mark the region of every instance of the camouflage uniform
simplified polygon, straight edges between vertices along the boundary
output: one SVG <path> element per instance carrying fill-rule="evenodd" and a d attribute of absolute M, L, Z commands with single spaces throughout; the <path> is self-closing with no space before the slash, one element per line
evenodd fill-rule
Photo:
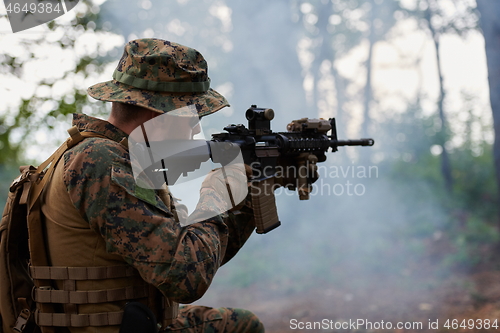
<path fill-rule="evenodd" d="M 171 300 L 181 303 L 190 303 L 200 298 L 207 290 L 218 268 L 230 260 L 239 250 L 254 230 L 251 208 L 247 204 L 240 210 L 242 214 L 235 215 L 231 212 L 183 227 L 176 221 L 172 207 L 167 207 L 161 191 L 143 188 L 136 185 L 132 172 L 129 153 L 126 147 L 119 142 L 128 135 L 108 122 L 84 115 L 75 115 L 73 124 L 83 131 L 94 132 L 107 138 L 88 138 L 65 153 L 58 167 L 72 204 L 94 232 L 102 237 L 106 254 L 101 255 L 107 259 L 125 262 L 137 269 L 142 279 L 159 290 Z M 114 75 L 115 80 L 89 87 L 89 95 L 102 100 L 124 102 L 142 106 L 157 112 L 164 112 L 183 105 L 195 104 L 200 116 L 210 114 L 227 105 L 227 101 L 218 93 L 207 87 L 206 63 L 198 52 L 171 42 L 149 39 L 129 43 Z M 254 314 L 246 310 L 225 308 L 216 309 L 198 306 L 182 306 L 178 317 L 166 331 L 197 332 L 264 332 L 263 326 Z M 167 62 L 156 62 L 158 58 L 141 55 L 129 64 L 130 53 L 146 49 L 155 52 L 166 47 L 176 63 L 183 70 L 192 70 L 189 79 L 195 83 L 186 93 L 152 92 L 143 88 L 159 88 L 153 85 L 133 88 L 130 74 L 135 68 L 150 69 L 161 81 L 172 80 L 176 82 L 187 75 L 180 72 L 171 71 Z M 52 265 L 59 266 L 71 266 L 73 260 L 62 247 L 66 246 L 68 251 L 80 245 L 73 244 L 70 237 L 51 237 L 49 228 L 48 242 Z M 58 207 L 50 201 L 50 185 L 45 204 Z M 137 79 L 141 85 L 148 80 Z M 62 217 L 64 208 L 58 208 Z M 197 77 L 191 74 L 201 72 Z M 136 76 L 146 77 L 137 72 Z M 89 258 L 97 262 L 101 259 Z"/>
<path fill-rule="evenodd" d="M 87 139 L 64 154 L 63 179 L 72 202 L 81 215 L 94 231 L 103 237 L 108 255 L 118 255 L 138 270 L 143 279 L 156 287 L 172 300 L 182 303 L 190 303 L 201 297 L 209 286 L 218 268 L 234 256 L 254 230 L 251 220 L 251 209 L 242 208 L 243 214 L 234 215 L 230 212 L 206 221 L 182 227 L 175 221 L 170 207 L 166 206 L 158 192 L 136 186 L 131 169 L 128 150 L 119 143 L 127 135 L 107 122 L 84 115 L 74 115 L 74 124 L 81 130 L 94 132 L 105 136 L 110 139 L 94 138 Z M 218 309 L 193 306 L 181 307 L 179 318 L 171 325 L 171 330 L 181 330 L 193 332 L 262 332 L 262 325 L 253 314 L 245 310 L 224 308 Z M 60 248 L 51 251 L 52 262 L 57 266 L 70 265 L 74 258 L 67 258 L 67 252 Z M 49 246 L 56 246 L 58 240 L 49 240 Z"/>

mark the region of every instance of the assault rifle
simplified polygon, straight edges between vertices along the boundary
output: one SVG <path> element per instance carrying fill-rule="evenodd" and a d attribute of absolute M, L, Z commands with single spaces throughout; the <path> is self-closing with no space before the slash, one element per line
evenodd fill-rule
<path fill-rule="evenodd" d="M 212 142 L 228 142 L 226 149 L 230 150 L 232 145 L 237 145 L 241 151 L 244 162 L 252 167 L 253 176 L 251 189 L 252 203 L 258 233 L 266 233 L 280 225 L 276 209 L 275 200 L 273 191 L 276 186 L 284 186 L 291 190 L 298 190 L 299 200 L 308 200 L 312 188 L 312 184 L 317 178 L 317 168 L 316 163 L 326 161 L 326 153 L 330 148 L 332 153 L 337 151 L 339 146 L 374 146 L 374 139 L 344 140 L 338 140 L 337 135 L 335 118 L 326 119 L 312 119 L 304 118 L 293 121 L 287 126 L 287 132 L 272 132 L 271 127 L 271 121 L 274 117 L 274 110 L 263 108 L 252 105 L 245 113 L 248 124 L 248 128 L 241 124 L 234 124 L 224 127 L 225 133 L 212 134 Z M 215 154 L 219 156 L 224 156 L 224 154 Z M 331 134 L 327 135 L 330 130 Z"/>
<path fill-rule="evenodd" d="M 147 131 L 142 127 L 136 129 L 129 138 L 130 152 L 141 167 L 133 173 L 146 176 L 144 183 L 150 183 L 152 188 L 161 188 L 163 184 L 172 185 L 177 183 L 181 174 L 200 172 L 200 164 L 210 159 L 215 163 L 219 163 L 224 167 L 236 160 L 240 153 L 244 163 L 252 168 L 252 173 L 250 190 L 257 229 L 257 233 L 266 233 L 280 225 L 275 204 L 274 189 L 281 186 L 298 191 L 300 200 L 308 200 L 312 187 L 312 183 L 317 180 L 317 163 L 325 161 L 328 150 L 335 152 L 339 146 L 373 146 L 374 139 L 338 140 L 335 119 L 312 119 L 304 118 L 293 121 L 287 126 L 287 132 L 272 132 L 271 121 L 274 117 L 274 110 L 252 106 L 245 113 L 248 124 L 248 128 L 241 124 L 226 125 L 224 133 L 213 134 L 211 141 L 197 140 L 169 140 L 167 145 L 162 141 L 157 142 L 147 140 L 147 136 L 140 136 Z M 131 137 L 139 137 L 139 140 L 133 141 Z M 228 185 L 228 192 L 232 191 Z"/>

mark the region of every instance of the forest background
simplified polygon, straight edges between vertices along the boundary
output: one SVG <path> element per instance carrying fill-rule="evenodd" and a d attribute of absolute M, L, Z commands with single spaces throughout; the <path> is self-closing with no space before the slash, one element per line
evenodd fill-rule
<path fill-rule="evenodd" d="M 105 118 L 110 106 L 87 97 L 86 88 L 92 84 L 110 79 L 125 42 L 138 37 L 158 37 L 197 48 L 208 61 L 212 86 L 228 98 L 232 106 L 202 120 L 206 135 L 219 132 L 229 123 L 244 123 L 244 112 L 251 104 L 274 109 L 273 131 L 284 131 L 288 122 L 298 118 L 336 117 L 339 138 L 374 137 L 375 147 L 348 147 L 328 156 L 310 201 L 299 201 L 295 192 L 280 191 L 276 196 L 282 226 L 266 235 L 253 235 L 238 256 L 220 270 L 210 290 L 197 304 L 250 308 L 262 318 L 269 332 L 290 331 L 290 320 L 319 321 L 325 318 L 339 323 L 360 318 L 375 321 L 424 322 L 424 331 L 429 320 L 500 319 L 500 212 L 499 208 L 500 130 L 498 83 L 500 79 L 499 28 L 494 18 L 500 17 L 500 0 L 396 0 L 255 0 L 251 1 L 195 0 L 159 1 L 81 0 L 73 11 L 47 24 L 14 34 L 10 30 L 5 8 L 0 8 L 0 201 L 4 203 L 9 184 L 16 175 L 18 165 L 41 162 L 65 139 L 72 113 L 79 112 Z"/>

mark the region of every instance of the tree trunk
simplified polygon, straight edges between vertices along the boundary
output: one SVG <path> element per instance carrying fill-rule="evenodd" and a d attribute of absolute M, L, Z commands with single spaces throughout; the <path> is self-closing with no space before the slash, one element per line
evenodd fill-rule
<path fill-rule="evenodd" d="M 437 104 L 438 108 L 438 113 L 441 123 L 439 135 L 439 144 L 442 148 L 441 161 L 441 172 L 445 183 L 445 187 L 448 192 L 451 193 L 453 188 L 452 171 L 449 155 L 446 148 L 447 130 L 448 129 L 446 117 L 444 111 L 444 105 L 445 94 L 441 64 L 439 49 L 440 44 L 439 40 L 440 36 L 438 32 L 434 28 L 431 22 L 432 14 L 429 8 L 427 9 L 426 18 L 434 43 L 436 55 L 436 60 L 438 72 L 439 84 L 439 95 Z"/>
<path fill-rule="evenodd" d="M 373 48 L 376 41 L 376 35 L 374 23 L 376 6 L 374 0 L 370 0 L 371 8 L 368 15 L 369 31 L 368 39 L 369 43 L 368 50 L 368 56 L 366 62 L 366 82 L 364 90 L 363 118 L 361 128 L 361 136 L 366 138 L 367 137 L 371 137 L 369 134 L 369 128 L 371 123 L 370 106 L 373 99 L 372 80 L 372 76 Z M 368 164 L 371 159 L 371 150 L 367 150 L 362 152 L 361 161 L 364 164 Z"/>
<path fill-rule="evenodd" d="M 317 9 L 318 21 L 316 25 L 319 30 L 319 38 L 321 39 L 319 48 L 315 52 L 315 56 L 311 68 L 311 72 L 314 78 L 313 97 L 313 109 L 318 111 L 318 104 L 320 97 L 318 89 L 318 83 L 321 78 L 321 71 L 320 73 L 321 66 L 324 60 L 334 61 L 334 56 L 331 41 L 331 36 L 328 31 L 329 19 L 333 13 L 332 8 L 332 4 L 329 2 L 323 3 L 323 2 L 317 5 Z M 311 38 L 315 38 L 312 35 Z"/>
<path fill-rule="evenodd" d="M 439 83 L 440 91 L 438 101 L 438 108 L 439 118 L 441 122 L 440 144 L 442 148 L 442 152 L 441 157 L 442 159 L 441 170 L 445 183 L 446 190 L 450 193 L 452 192 L 453 182 L 451 172 L 451 165 L 449 155 L 446 148 L 447 130 L 447 122 L 446 117 L 444 111 L 444 106 L 443 104 L 445 96 L 445 92 L 444 88 L 443 79 L 440 56 L 439 51 L 439 36 L 435 36 L 434 41 L 435 48 L 436 54 L 436 59 L 438 71 Z"/>
<path fill-rule="evenodd" d="M 340 139 L 346 138 L 346 122 L 349 120 L 345 116 L 343 110 L 344 105 L 347 101 L 346 94 L 347 96 L 346 88 L 347 84 L 345 78 L 341 76 L 337 69 L 336 69 L 334 64 L 332 61 L 332 75 L 334 79 L 337 103 L 337 111 L 335 116 L 336 120 L 339 125 L 337 129 L 337 133 Z"/>
<path fill-rule="evenodd" d="M 363 117 L 363 121 L 362 125 L 361 134 L 364 137 L 369 137 L 369 128 L 371 120 L 370 115 L 370 104 L 373 98 L 372 85 L 372 68 L 373 50 L 374 40 L 373 36 L 373 32 L 370 32 L 369 43 L 368 55 L 366 63 L 366 84 L 364 90 Z"/>
<path fill-rule="evenodd" d="M 493 151 L 497 184 L 498 193 L 500 193 L 500 22 L 498 19 L 500 16 L 500 1 L 496 0 L 477 0 L 477 8 L 480 13 L 480 24 L 485 40 L 485 46 L 487 62 L 489 87 L 490 89 L 490 101 L 493 115 L 495 139 L 494 144 Z M 497 207 L 500 207 L 500 195 L 497 195 Z M 499 228 L 500 226 L 500 208 L 499 210 Z"/>

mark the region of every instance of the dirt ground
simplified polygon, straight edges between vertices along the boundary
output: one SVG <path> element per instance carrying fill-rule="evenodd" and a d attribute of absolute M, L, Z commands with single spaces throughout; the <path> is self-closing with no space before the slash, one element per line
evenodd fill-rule
<path fill-rule="evenodd" d="M 215 283 L 198 304 L 219 307 L 236 307 L 251 310 L 259 317 L 266 327 L 266 332 L 276 333 L 293 332 L 431 332 L 435 333 L 448 332 L 500 332 L 500 256 L 492 255 L 499 252 L 493 244 L 476 247 L 473 256 L 464 257 L 447 237 L 433 237 L 419 241 L 421 252 L 417 255 L 412 256 L 401 250 L 405 248 L 397 244 L 386 253 L 368 255 L 359 260 L 328 262 L 323 263 L 331 270 L 311 271 L 314 276 L 299 279 L 282 270 L 284 266 L 275 260 L 266 259 L 266 265 L 275 264 L 272 283 L 266 275 L 259 284 L 254 282 L 246 287 L 236 287 L 228 283 Z M 240 272 L 250 272 L 239 266 L 233 266 L 219 272 L 215 280 L 222 281 L 231 274 L 223 275 L 239 268 Z M 475 258 L 475 265 L 467 258 Z M 299 264 L 295 268 L 305 272 Z M 369 265 L 370 260 L 377 265 Z"/>
<path fill-rule="evenodd" d="M 326 283 L 318 277 L 308 288 L 287 290 L 282 285 L 253 285 L 246 288 L 234 290 L 216 290 L 201 302 L 211 306 L 232 306 L 249 309 L 256 313 L 265 325 L 267 332 L 279 333 L 286 332 L 474 332 L 500 332 L 500 270 L 497 261 L 476 266 L 460 272 L 442 274 L 442 270 L 437 269 L 430 263 L 435 261 L 431 260 L 426 263 L 421 261 L 414 267 L 397 274 L 382 272 L 368 274 L 364 273 L 347 275 L 335 282 Z M 429 256 L 434 251 L 430 247 Z"/>
<path fill-rule="evenodd" d="M 456 278 L 426 290 L 400 290 L 397 285 L 392 287 L 383 281 L 377 284 L 383 288 L 371 288 L 347 294 L 339 290 L 312 290 L 308 293 L 300 294 L 288 299 L 283 299 L 281 305 L 277 299 L 275 304 L 262 304 L 262 308 L 255 308 L 265 323 L 268 332 L 312 331 L 335 332 L 443 332 L 447 331 L 466 332 L 488 332 L 499 331 L 495 328 L 485 329 L 486 324 L 485 319 L 490 319 L 493 325 L 495 319 L 500 319 L 500 272 L 485 272 L 469 277 Z M 321 329 L 308 330 L 307 323 L 321 322 Z M 352 323 L 360 320 L 361 326 L 353 326 Z M 304 329 L 300 329 L 298 322 L 303 322 Z M 394 327 L 402 322 L 402 329 Z M 444 327 L 449 319 L 449 327 Z M 346 329 L 335 329 L 343 326 Z M 293 323 L 290 319 L 297 319 Z M 469 325 L 475 328 L 470 330 Z"/>
<path fill-rule="evenodd" d="M 285 332 L 496 332 L 500 331 L 500 271 L 490 271 L 473 274 L 449 277 L 441 282 L 420 280 L 419 286 L 413 287 L 397 282 L 389 276 L 371 276 L 366 287 L 357 287 L 348 291 L 344 288 L 313 288 L 281 296 L 269 297 L 269 289 L 255 286 L 232 293 L 227 293 L 217 299 L 216 303 L 234 305 L 253 310 L 265 324 L 266 332 L 280 333 Z M 398 329 L 398 323 L 402 328 Z"/>

